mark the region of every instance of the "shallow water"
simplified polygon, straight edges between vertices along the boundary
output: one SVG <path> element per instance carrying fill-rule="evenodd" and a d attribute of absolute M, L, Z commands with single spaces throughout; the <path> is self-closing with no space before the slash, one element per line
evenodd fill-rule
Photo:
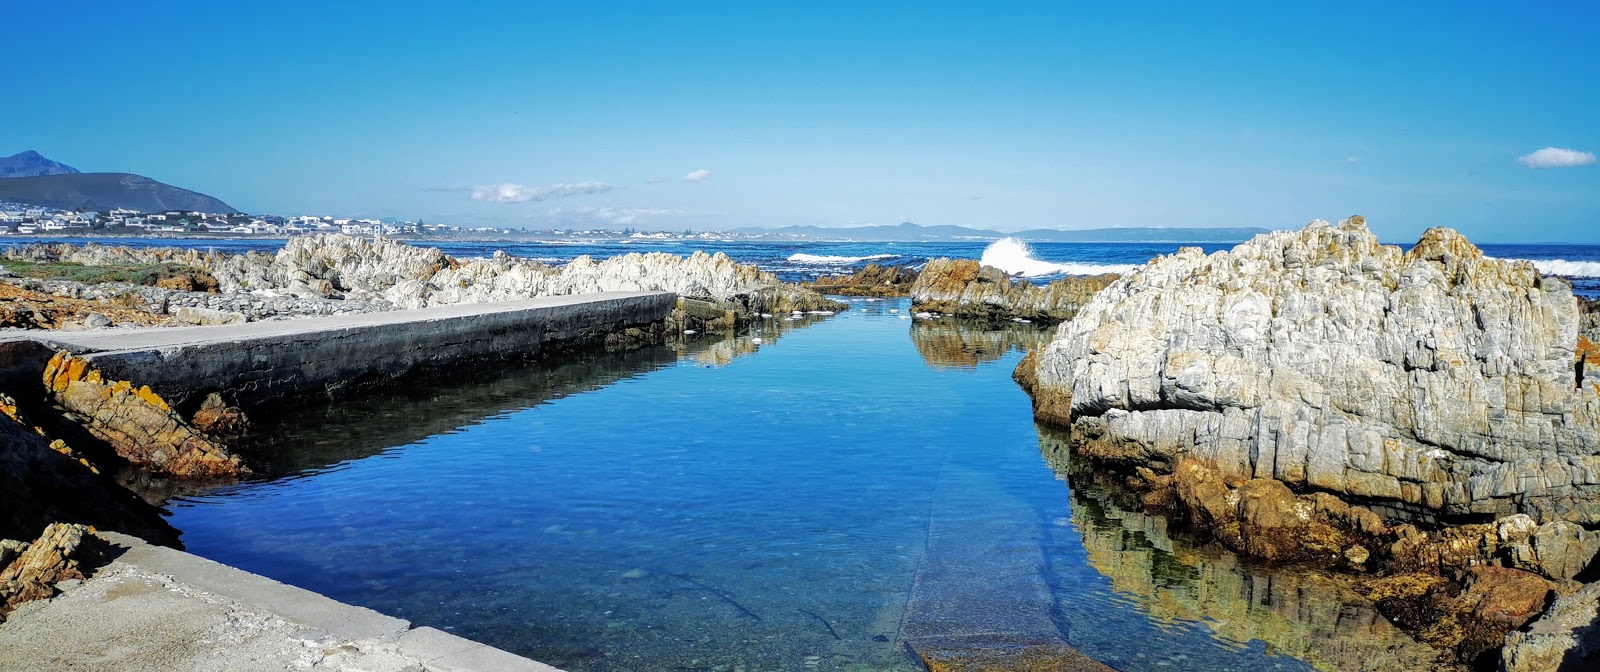
<path fill-rule="evenodd" d="M 421 624 L 432 625 L 571 670 L 916 670 L 905 638 L 997 632 L 1057 636 L 1121 670 L 1308 669 L 1324 649 L 1348 648 L 1342 629 L 1296 613 L 1360 609 L 1314 583 L 1296 587 L 1307 609 L 1256 608 L 1262 598 L 1237 586 L 1271 584 L 1271 575 L 1216 560 L 1200 566 L 1179 542 L 1163 538 L 1160 553 L 1135 549 L 1147 535 L 1111 531 L 1117 518 L 1058 479 L 1060 457 L 1032 424 L 1028 399 L 1009 377 L 1021 354 L 1009 346 L 1038 334 L 1016 328 L 1000 331 L 905 321 L 906 301 L 859 301 L 839 316 L 769 324 L 737 339 L 641 350 L 544 370 L 461 371 L 458 384 L 406 390 L 300 411 L 259 428 L 250 447 L 269 477 L 168 504 L 189 551 Z M 1158 581 L 1129 579 L 1155 564 L 1178 572 Z M 1370 629 L 1349 628 L 1349 638 L 1370 637 Z"/>

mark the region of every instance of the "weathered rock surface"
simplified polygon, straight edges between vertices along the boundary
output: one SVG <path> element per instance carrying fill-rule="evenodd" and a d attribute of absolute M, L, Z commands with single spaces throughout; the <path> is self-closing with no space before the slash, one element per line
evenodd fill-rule
<path fill-rule="evenodd" d="M 1042 322 L 1059 322 L 1072 319 L 1089 299 L 1117 278 L 1113 275 L 1065 277 L 1042 287 L 1023 280 L 1014 280 L 998 268 L 983 266 L 974 260 L 940 258 L 928 261 L 909 290 L 913 305 L 919 310 L 985 320 L 1025 319 Z"/>
<path fill-rule="evenodd" d="M 85 578 L 79 566 L 87 543 L 94 539 L 85 525 L 57 523 L 51 525 L 8 564 L 0 568 L 0 621 L 19 605 L 25 602 L 52 597 L 57 593 L 56 584 L 64 580 Z"/>
<path fill-rule="evenodd" d="M 193 427 L 210 436 L 233 438 L 243 436 L 250 427 L 249 419 L 241 409 L 227 404 L 218 393 L 210 393 L 202 402 L 201 407 L 197 410 L 192 419 Z"/>
<path fill-rule="evenodd" d="M 1600 583 L 1593 583 L 1574 593 L 1558 598 L 1544 614 L 1527 629 L 1507 634 L 1499 668 L 1504 672 L 1573 672 L 1600 668 Z"/>
<path fill-rule="evenodd" d="M 217 324 L 239 319 L 254 320 L 371 312 L 449 304 L 489 302 L 606 291 L 673 291 L 684 297 L 714 302 L 737 312 L 741 322 L 761 312 L 839 310 L 848 308 L 811 290 L 788 285 L 752 266 L 738 264 L 723 254 L 697 252 L 685 257 L 662 253 L 629 254 L 598 261 L 584 255 L 560 268 L 500 253 L 489 259 L 457 260 L 435 248 L 417 247 L 389 238 L 369 239 L 337 234 L 294 236 L 276 255 L 253 252 L 235 255 L 180 249 L 57 244 L 26 246 L 7 251 L 8 257 L 22 260 L 93 265 L 170 263 L 189 266 L 205 273 L 155 286 L 9 278 L 5 282 L 56 296 L 126 305 L 167 319 L 150 320 L 162 324 Z M 32 313 L 21 313 L 16 326 L 31 326 Z M 6 306 L 0 302 L 0 319 Z"/>
<path fill-rule="evenodd" d="M 134 387 L 130 382 L 106 379 L 83 359 L 61 352 L 51 359 L 44 373 L 44 385 L 56 404 L 94 436 L 106 442 L 121 456 L 134 464 L 151 470 L 176 476 L 206 478 L 236 476 L 250 472 L 241 460 L 188 424 L 159 396 L 146 387 Z"/>
<path fill-rule="evenodd" d="M 685 297 L 715 302 L 739 309 L 743 315 L 762 310 L 841 310 L 846 307 L 810 291 L 784 285 L 776 277 L 751 266 L 738 264 L 724 254 L 694 253 L 685 257 L 661 253 L 633 253 L 598 261 L 584 255 L 559 268 L 497 252 L 491 259 L 459 261 L 433 248 L 414 247 L 391 239 L 370 240 L 335 234 L 292 237 L 276 256 L 253 254 L 229 256 L 209 266 L 224 292 L 261 291 L 307 297 L 381 300 L 401 308 L 463 303 L 478 303 L 607 291 L 672 291 Z"/>
<path fill-rule="evenodd" d="M 1096 295 L 1017 378 L 1031 386 L 1037 419 L 1071 427 L 1076 450 L 1112 462 L 1167 471 L 1185 456 L 1199 458 L 1233 481 L 1267 477 L 1300 489 L 1322 490 L 1422 512 L 1487 516 L 1525 512 L 1538 521 L 1600 522 L 1600 394 L 1574 384 L 1578 329 L 1577 305 L 1565 280 L 1544 278 L 1527 262 L 1490 260 L 1453 230 L 1430 229 L 1409 253 L 1381 245 L 1359 217 L 1336 226 L 1317 220 L 1301 231 L 1264 234 L 1229 251 L 1208 255 L 1189 247 L 1127 274 Z"/>
<path fill-rule="evenodd" d="M 911 288 L 920 273 L 905 265 L 890 265 L 868 264 L 852 274 L 823 277 L 809 283 L 805 283 L 805 287 L 821 293 L 854 296 L 905 297 L 910 295 Z"/>
<path fill-rule="evenodd" d="M 1592 341 L 1600 340 L 1600 298 L 1590 298 L 1578 297 L 1579 319 L 1579 331 L 1581 335 Z"/>

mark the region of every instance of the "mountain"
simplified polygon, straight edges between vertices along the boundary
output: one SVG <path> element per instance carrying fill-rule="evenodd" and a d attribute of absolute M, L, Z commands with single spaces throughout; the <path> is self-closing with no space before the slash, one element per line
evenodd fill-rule
<path fill-rule="evenodd" d="M 240 212 L 214 197 L 165 184 L 146 177 L 125 173 L 75 173 L 0 179 L 0 201 L 9 201 L 59 209 L 76 209 L 105 210 L 125 208 L 146 212 L 158 212 L 170 210 L 196 211 L 221 214 L 232 214 Z"/>
<path fill-rule="evenodd" d="M 730 232 L 754 236 L 768 236 L 823 240 L 880 241 L 991 240 L 1010 237 L 1037 242 L 1242 242 L 1269 230 L 1253 227 L 1221 228 L 1164 228 L 1142 227 L 1068 230 L 1036 229 L 1012 233 L 950 225 L 923 226 L 908 222 L 895 226 L 839 227 L 793 226 L 771 229 L 747 227 Z"/>
<path fill-rule="evenodd" d="M 5 158 L 0 158 L 0 178 L 36 177 L 41 176 L 71 174 L 78 174 L 82 172 L 72 167 L 49 159 L 32 150 L 28 150 Z"/>

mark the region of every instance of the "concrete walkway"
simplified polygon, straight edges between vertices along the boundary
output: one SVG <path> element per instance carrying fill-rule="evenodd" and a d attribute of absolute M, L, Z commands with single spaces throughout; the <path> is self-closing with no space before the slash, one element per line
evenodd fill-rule
<path fill-rule="evenodd" d="M 101 671 L 112 672 L 333 670 L 355 672 L 561 672 L 555 668 L 428 627 L 413 628 L 406 622 L 175 550 L 149 545 L 126 535 L 101 532 L 101 536 L 125 551 L 86 581 L 67 587 L 57 598 L 22 605 L 0 628 L 0 671 Z"/>
<path fill-rule="evenodd" d="M 8 344 L 33 348 L 0 348 L 19 351 L 6 360 L 48 358 L 51 349 L 65 349 L 83 357 L 108 376 L 147 385 L 176 406 L 218 391 L 249 412 L 260 406 L 311 395 L 339 396 L 346 388 L 364 381 L 398 378 L 419 370 L 438 370 L 473 361 L 530 359 L 558 348 L 606 342 L 608 338 L 661 321 L 676 307 L 677 296 L 669 292 L 605 292 L 501 302 L 451 305 L 389 312 L 210 326 L 74 332 L 26 332 Z M 42 372 L 44 362 L 23 361 L 23 368 Z"/>

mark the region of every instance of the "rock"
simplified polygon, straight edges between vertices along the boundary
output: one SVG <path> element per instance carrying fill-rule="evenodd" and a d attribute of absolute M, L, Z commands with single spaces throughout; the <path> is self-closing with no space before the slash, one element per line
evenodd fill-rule
<path fill-rule="evenodd" d="M 1537 563 L 1537 571 L 1546 576 L 1560 580 L 1572 580 L 1587 568 L 1600 550 L 1600 533 L 1592 532 L 1568 521 L 1556 521 L 1541 526 L 1531 535 L 1530 544 Z"/>
<path fill-rule="evenodd" d="M 917 271 L 905 265 L 895 265 L 887 266 L 869 263 L 861 269 L 851 274 L 822 277 L 803 286 L 819 293 L 854 296 L 905 297 L 910 295 L 911 288 L 919 275 Z"/>
<path fill-rule="evenodd" d="M 1358 217 L 1336 226 L 1314 221 L 1301 231 L 1264 234 L 1229 251 L 1208 255 L 1193 247 L 1156 259 L 1097 293 L 1034 361 L 1030 379 L 1038 420 L 1069 425 L 1078 451 L 1164 468 L 1186 455 L 1201 458 L 1231 479 L 1272 478 L 1295 488 L 1319 490 L 1420 512 L 1485 517 L 1524 512 L 1537 521 L 1600 522 L 1600 394 L 1574 385 L 1578 316 L 1571 288 L 1565 280 L 1545 278 L 1528 262 L 1489 259 L 1451 229 L 1431 229 L 1409 253 L 1381 244 Z"/>
<path fill-rule="evenodd" d="M 227 405 L 218 393 L 211 393 L 204 399 L 200 408 L 196 412 L 191 422 L 195 428 L 211 436 L 227 438 L 236 438 L 244 435 L 250 426 L 249 419 L 241 409 Z"/>
<path fill-rule="evenodd" d="M 980 265 L 978 261 L 940 258 L 928 261 L 909 290 L 913 305 L 920 310 L 976 319 L 1001 320 L 1020 318 L 1043 322 L 1059 322 L 1071 319 L 1088 300 L 1117 278 L 1112 275 L 1066 277 L 1041 287 L 1023 280 L 1013 280 L 1000 269 Z"/>
<path fill-rule="evenodd" d="M 55 403 L 93 435 L 109 444 L 120 456 L 141 467 L 177 476 L 203 478 L 232 477 L 250 473 L 241 460 L 194 429 L 147 387 L 134 387 L 130 382 L 107 380 L 86 361 L 63 351 L 51 358 L 44 373 L 44 384 Z"/>
<path fill-rule="evenodd" d="M 170 305 L 167 312 L 180 322 L 188 324 L 206 326 L 245 323 L 248 318 L 243 313 L 188 306 Z"/>
<path fill-rule="evenodd" d="M 106 316 L 96 312 L 91 312 L 84 317 L 83 322 L 85 327 L 96 329 L 108 327 L 112 325 L 112 321 Z"/>
<path fill-rule="evenodd" d="M 1471 569 L 1466 590 L 1462 597 L 1468 604 L 1472 605 L 1474 615 L 1481 620 L 1504 627 L 1508 630 L 1521 627 L 1543 611 L 1552 588 L 1548 581 L 1530 572 L 1502 567 L 1478 566 Z"/>
<path fill-rule="evenodd" d="M 80 561 L 85 554 L 86 541 L 93 539 L 84 525 L 57 523 L 51 525 L 11 563 L 0 570 L 0 619 L 24 602 L 52 597 L 57 593 L 55 585 L 60 581 L 85 578 L 80 569 Z"/>
<path fill-rule="evenodd" d="M 1595 669 L 1600 666 L 1600 583 L 1592 583 L 1574 593 L 1558 598 L 1542 616 L 1525 630 L 1513 631 L 1506 636 L 1500 666 L 1501 672 L 1563 672 Z"/>

